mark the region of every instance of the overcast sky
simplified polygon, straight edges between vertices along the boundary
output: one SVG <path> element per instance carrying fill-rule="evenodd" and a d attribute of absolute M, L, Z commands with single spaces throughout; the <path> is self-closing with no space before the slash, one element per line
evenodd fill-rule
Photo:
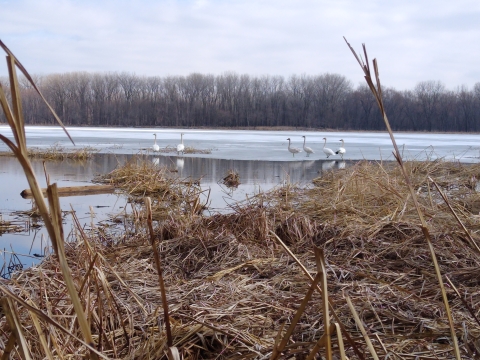
<path fill-rule="evenodd" d="M 0 38 L 32 74 L 46 74 L 78 71 L 97 72 L 125 72 L 151 76 L 186 75 L 194 72 L 217 75 L 227 72 L 254 75 L 315 75 L 330 73 L 345 75 L 355 86 L 363 82 L 362 72 L 344 41 L 344 35 L 358 53 L 365 42 L 370 58 L 376 57 L 379 62 L 382 85 L 400 90 L 412 89 L 418 82 L 429 80 L 441 81 L 446 87 L 453 90 L 462 85 L 470 88 L 480 80 L 480 0 L 391 0 L 375 1 L 343 0 L 328 1 L 318 0 L 170 0 L 0 0 Z M 0 75 L 6 75 L 6 66 L 3 60 L 0 64 Z"/>

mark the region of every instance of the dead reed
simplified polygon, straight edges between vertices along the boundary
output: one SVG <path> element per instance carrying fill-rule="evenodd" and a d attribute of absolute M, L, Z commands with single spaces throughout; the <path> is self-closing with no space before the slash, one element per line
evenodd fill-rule
<path fill-rule="evenodd" d="M 56 256 L 58 267 L 62 275 L 73 311 L 78 322 L 81 337 L 76 337 L 85 347 L 86 351 L 92 359 L 98 359 L 101 354 L 95 349 L 91 332 L 77 291 L 71 275 L 70 269 L 65 257 L 62 221 L 56 184 L 49 184 L 47 191 L 48 197 L 48 208 L 28 157 L 23 111 L 17 74 L 17 68 L 22 73 L 42 99 L 66 134 L 70 138 L 61 121 L 43 96 L 29 74 L 4 43 L 0 40 L 0 46 L 5 51 L 10 83 L 10 103 L 4 90 L 4 86 L 0 83 L 0 104 L 14 137 L 13 141 L 0 134 L 0 138 L 10 149 L 15 155 L 23 169 L 37 207 L 47 230 Z M 48 323 L 56 325 L 58 329 L 67 330 L 53 320 L 35 306 L 35 302 L 30 299 L 28 303 L 17 295 L 11 292 L 7 287 L 0 285 L 1 292 L 3 296 L 0 301 L 8 326 L 3 334 L 8 337 L 4 350 L 3 357 L 7 358 L 11 352 L 15 351 L 22 359 L 30 359 L 30 349 L 25 337 L 29 330 L 23 327 L 20 321 L 20 315 L 17 310 L 20 304 L 29 308 L 31 319 L 35 325 L 35 336 L 40 339 L 43 351 L 51 359 L 51 354 L 44 331 L 38 320 L 38 315 Z"/>
<path fill-rule="evenodd" d="M 26 226 L 20 226 L 15 222 L 3 220 L 0 213 L 0 236 L 5 233 L 19 232 L 24 231 L 25 227 Z"/>
<path fill-rule="evenodd" d="M 237 171 L 232 169 L 229 169 L 226 173 L 225 177 L 222 179 L 222 183 L 229 188 L 237 188 L 240 184 L 240 179 L 239 175 Z"/>
<path fill-rule="evenodd" d="M 32 147 L 28 149 L 28 155 L 29 157 L 45 159 L 46 160 L 63 160 L 67 159 L 76 160 L 86 160 L 92 158 L 97 151 L 98 153 L 98 149 L 90 146 L 86 146 L 79 148 L 67 149 L 57 144 L 48 148 L 44 148 Z"/>
<path fill-rule="evenodd" d="M 98 152 L 98 149 L 88 146 L 80 148 L 67 149 L 61 145 L 55 144 L 51 146 L 46 148 L 35 147 L 31 147 L 27 149 L 27 153 L 28 157 L 53 161 L 56 160 L 65 160 L 67 159 L 80 161 L 85 160 L 92 158 L 94 154 Z M 1 152 L 0 156 L 14 156 L 13 152 Z"/>
<path fill-rule="evenodd" d="M 99 183 L 112 185 L 129 195 L 133 203 L 143 202 L 143 197 L 151 197 L 153 218 L 157 220 L 166 217 L 175 215 L 179 216 L 183 214 L 197 214 L 205 208 L 206 204 L 201 202 L 200 196 L 204 191 L 200 188 L 198 180 L 190 179 L 181 179 L 167 167 L 160 167 L 151 162 L 148 158 L 140 156 L 134 156 L 123 164 L 119 164 L 116 169 L 107 174 L 97 176 L 94 181 Z"/>
<path fill-rule="evenodd" d="M 190 146 L 185 146 L 184 153 L 185 154 L 211 154 L 213 150 L 214 149 L 207 148 L 209 149 L 200 149 Z M 173 146 L 168 146 L 161 148 L 157 152 L 164 153 L 177 153 L 177 148 Z M 148 149 L 143 149 L 146 150 L 150 150 Z"/>
<path fill-rule="evenodd" d="M 322 249 L 325 255 L 327 283 L 331 307 L 345 330 L 342 334 L 344 350 L 348 358 L 359 358 L 367 348 L 367 341 L 379 357 L 452 359 L 448 322 L 444 313 L 434 271 L 418 220 L 410 207 L 399 169 L 389 164 L 362 162 L 350 168 L 315 180 L 315 185 L 309 188 L 283 187 L 233 206 L 231 213 L 203 217 L 188 213 L 173 213 L 153 222 L 152 230 L 158 245 L 158 255 L 162 262 L 173 344 L 185 359 L 237 359 L 269 357 L 282 325 L 291 321 L 311 284 L 296 262 L 279 246 L 275 236 L 279 237 L 309 273 L 316 274 L 316 260 L 312 250 L 314 245 Z M 126 234 L 121 240 L 103 231 L 86 232 L 77 228 L 73 243 L 66 244 L 67 257 L 92 323 L 93 338 L 105 356 L 119 358 L 166 358 L 167 340 L 162 313 L 162 302 L 149 231 L 145 226 L 134 234 Z M 480 353 L 480 326 L 478 308 L 480 301 L 480 281 L 477 275 L 480 257 L 469 245 L 451 213 L 434 192 L 427 176 L 435 176 L 448 192 L 449 201 L 471 232 L 476 242 L 479 216 L 466 206 L 479 196 L 471 182 L 480 167 L 440 161 L 434 163 L 406 162 L 426 213 L 442 273 L 453 283 L 447 290 L 463 357 L 472 358 Z M 40 266 L 18 273 L 10 284 L 11 288 L 31 299 L 41 299 L 41 307 L 66 328 L 75 329 L 74 320 L 68 317 L 71 307 L 54 258 L 47 258 Z M 313 292 L 279 358 L 307 357 L 325 330 L 320 292 Z M 61 351 L 64 356 L 82 344 L 67 334 L 56 331 L 48 336 L 69 346 Z M 336 330 L 332 332 L 332 352 L 336 357 L 341 353 Z M 35 338 L 28 338 L 29 344 L 40 355 L 43 351 Z M 20 311 L 22 323 L 28 324 L 28 313 Z M 361 332 L 352 312 L 365 327 Z"/>

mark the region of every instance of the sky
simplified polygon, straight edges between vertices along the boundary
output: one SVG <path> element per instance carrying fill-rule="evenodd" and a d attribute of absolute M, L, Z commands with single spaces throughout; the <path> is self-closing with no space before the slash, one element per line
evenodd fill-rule
<path fill-rule="evenodd" d="M 280 75 L 286 78 L 292 75 L 319 75 L 327 73 L 343 75 L 355 86 L 364 83 L 363 73 L 346 44 L 344 36 L 357 52 L 362 52 L 362 43 L 366 44 L 369 58 L 378 60 L 382 85 L 400 90 L 411 90 L 421 81 L 440 81 L 449 89 L 454 90 L 461 86 L 472 88 L 480 79 L 480 0 L 403 0 L 373 1 L 343 0 L 72 0 L 0 0 L 0 38 L 31 74 L 42 75 L 71 72 L 127 72 L 142 76 L 174 76 L 195 73 L 219 75 L 228 72 L 253 76 Z M 0 77 L 8 74 L 5 62 L 0 61 Z"/>

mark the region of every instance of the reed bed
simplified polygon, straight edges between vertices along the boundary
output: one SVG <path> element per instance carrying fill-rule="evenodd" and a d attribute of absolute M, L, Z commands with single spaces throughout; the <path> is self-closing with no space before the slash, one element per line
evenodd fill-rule
<path fill-rule="evenodd" d="M 28 156 L 34 158 L 38 158 L 48 160 L 64 160 L 68 159 L 75 160 L 86 160 L 92 158 L 99 150 L 90 146 L 86 146 L 79 148 L 67 149 L 57 144 L 47 148 L 32 147 L 28 149 Z"/>
<path fill-rule="evenodd" d="M 347 171 L 329 172 L 320 178 L 313 180 L 314 186 L 303 192 L 301 196 L 296 196 L 299 208 L 316 220 L 338 226 L 344 235 L 362 233 L 373 237 L 387 224 L 415 224 L 419 225 L 416 212 L 399 169 L 392 163 L 381 164 L 365 161 L 359 163 Z M 441 160 L 426 162 L 414 161 L 405 163 L 405 165 L 423 211 L 430 224 L 435 224 L 430 231 L 442 231 L 451 226 L 456 226 L 455 219 L 448 210 L 447 204 L 443 200 L 429 177 L 433 178 L 443 191 L 448 195 L 450 203 L 457 211 L 462 220 L 474 234 L 480 229 L 480 197 L 478 181 L 480 177 L 480 164 L 467 165 L 456 162 L 449 162 Z"/>
<path fill-rule="evenodd" d="M 96 148 L 90 146 L 80 147 L 82 148 L 67 149 L 60 145 L 56 144 L 46 148 L 36 147 L 31 147 L 27 149 L 27 153 L 28 157 L 53 161 L 56 160 L 65 160 L 67 159 L 80 161 L 89 159 L 93 157 L 99 150 Z M 13 152 L 1 152 L 0 156 L 14 156 Z"/>
<path fill-rule="evenodd" d="M 254 359 L 269 358 L 282 325 L 291 321 L 311 283 L 298 265 L 279 244 L 277 235 L 312 275 L 316 273 L 313 246 L 321 247 L 325 253 L 330 304 L 355 345 L 343 340 L 348 358 L 360 358 L 354 349 L 368 358 L 365 338 L 354 321 L 347 299 L 351 302 L 366 330 L 373 347 L 380 357 L 411 359 L 453 359 L 448 326 L 434 272 L 418 221 L 412 212 L 399 169 L 388 164 L 362 162 L 345 170 L 331 172 L 306 189 L 288 185 L 231 206 L 231 213 L 204 216 L 184 211 L 172 211 L 153 223 L 163 270 L 174 345 L 184 359 Z M 136 223 L 136 232 L 112 236 L 103 230 L 97 229 L 87 233 L 79 227 L 66 247 L 67 258 L 90 323 L 97 348 L 107 357 L 128 359 L 167 358 L 167 339 L 153 254 L 143 214 L 139 211 L 131 221 Z M 479 166 L 438 161 L 433 163 L 407 162 L 426 213 L 442 272 L 450 283 L 447 292 L 450 301 L 461 351 L 465 359 L 480 355 L 480 279 L 477 274 L 480 263 L 479 253 L 469 244 L 448 208 L 441 203 L 428 181 L 428 176 L 435 177 L 444 190 L 448 191 L 449 201 L 476 241 L 477 216 L 468 206 L 479 196 L 472 180 L 480 170 Z M 80 336 L 72 310 L 55 257 L 49 256 L 39 266 L 17 273 L 8 284 L 10 289 L 25 299 L 35 300 L 36 306 L 73 334 L 64 333 L 49 325 L 52 352 L 58 357 L 87 351 L 73 335 Z M 280 358 L 305 358 L 324 331 L 320 294 L 315 291 Z M 45 356 L 37 334 L 30 331 L 25 334 L 34 358 Z M 156 190 L 144 184 L 145 189 L 138 193 L 164 197 L 172 190 Z M 22 324 L 28 329 L 31 315 L 19 305 L 18 310 Z M 148 173 L 141 162 L 136 165 L 138 179 Z M 333 355 L 339 356 L 340 349 L 333 334 Z M 172 187 L 188 186 L 183 180 L 175 179 Z M 156 170 L 168 177 L 167 170 Z M 67 345 L 55 348 L 54 343 Z M 6 323 L 0 323 L 5 332 Z"/>
<path fill-rule="evenodd" d="M 100 175 L 95 178 L 94 182 L 105 184 L 113 185 L 120 190 L 129 196 L 132 203 L 136 203 L 143 202 L 143 198 L 147 196 L 152 198 L 152 209 L 153 215 L 155 220 L 175 215 L 180 216 L 193 213 L 197 214 L 205 209 L 205 205 L 200 200 L 201 195 L 204 191 L 200 188 L 198 179 L 181 179 L 166 166 L 161 167 L 151 162 L 148 158 L 141 156 L 134 156 L 123 164 L 119 164 L 114 170 L 107 174 Z"/>
<path fill-rule="evenodd" d="M 209 149 L 200 149 L 190 146 L 185 146 L 184 152 L 182 153 L 187 154 L 211 154 L 213 150 L 214 149 L 207 148 Z M 177 153 L 177 148 L 173 146 L 168 146 L 161 148 L 157 152 L 164 153 Z"/>
<path fill-rule="evenodd" d="M 3 220 L 1 214 L 0 215 L 0 235 L 6 233 L 21 232 L 25 230 L 25 222 Z M 19 223 L 23 225 L 23 226 L 19 225 Z"/>

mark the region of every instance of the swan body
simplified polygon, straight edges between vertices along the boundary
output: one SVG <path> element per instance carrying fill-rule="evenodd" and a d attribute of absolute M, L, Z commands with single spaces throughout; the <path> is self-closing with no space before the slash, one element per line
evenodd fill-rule
<path fill-rule="evenodd" d="M 157 137 L 156 133 L 154 134 L 153 134 L 155 138 L 154 143 L 152 147 L 153 151 L 155 152 L 159 152 L 160 148 L 156 141 Z"/>
<path fill-rule="evenodd" d="M 306 146 L 306 136 L 301 136 L 304 138 L 303 149 L 306 152 L 307 156 L 306 154 L 307 158 L 310 154 L 314 153 L 313 149 L 310 149 L 312 148 Z"/>
<path fill-rule="evenodd" d="M 343 139 L 339 140 L 342 142 L 342 146 L 338 148 L 336 152 L 334 153 L 336 154 L 340 154 L 343 161 L 343 156 L 346 152 L 346 149 L 344 147 L 344 141 Z"/>
<path fill-rule="evenodd" d="M 181 133 L 181 143 L 177 145 L 177 155 L 178 153 L 178 156 L 181 151 L 182 155 L 184 155 L 184 151 L 185 147 L 183 143 L 183 137 L 184 133 Z"/>
<path fill-rule="evenodd" d="M 323 151 L 326 155 L 328 159 L 330 157 L 328 156 L 335 155 L 335 152 L 331 149 L 326 147 L 326 143 L 327 139 L 325 138 L 322 139 L 325 140 L 323 148 Z"/>
<path fill-rule="evenodd" d="M 289 138 L 287 138 L 288 142 L 289 140 L 288 151 L 292 153 L 293 156 L 293 158 L 296 153 L 300 153 L 302 151 L 298 148 L 294 147 L 291 146 L 291 139 Z"/>

